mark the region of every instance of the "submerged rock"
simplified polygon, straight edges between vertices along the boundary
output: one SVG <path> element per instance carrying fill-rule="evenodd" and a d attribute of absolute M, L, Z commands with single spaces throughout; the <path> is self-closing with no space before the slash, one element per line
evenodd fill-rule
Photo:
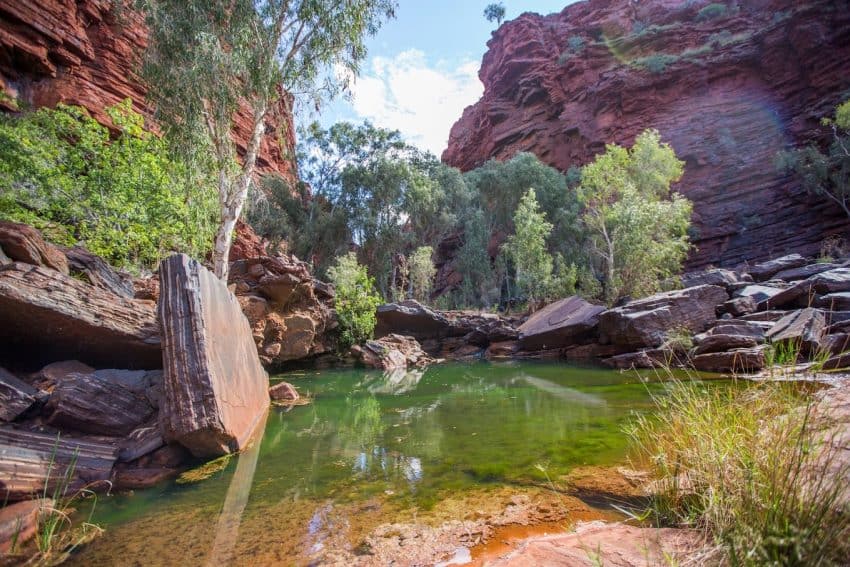
<path fill-rule="evenodd" d="M 159 314 L 163 340 L 164 392 L 161 408 L 161 417 L 166 440 L 180 443 L 198 457 L 217 456 L 237 451 L 247 443 L 269 406 L 268 377 L 260 362 L 248 322 L 242 313 L 239 303 L 223 283 L 196 261 L 179 253 L 164 260 L 160 267 L 161 291 Z"/>

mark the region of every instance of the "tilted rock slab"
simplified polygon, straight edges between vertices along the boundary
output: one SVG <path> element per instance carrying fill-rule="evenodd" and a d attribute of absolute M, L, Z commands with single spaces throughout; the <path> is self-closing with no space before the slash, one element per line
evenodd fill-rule
<path fill-rule="evenodd" d="M 599 326 L 600 334 L 613 344 L 638 348 L 660 346 L 667 338 L 669 332 L 675 329 L 680 329 L 692 332 L 701 332 L 717 320 L 715 308 L 729 299 L 726 290 L 717 286 L 703 285 L 684 289 L 656 294 L 604 312 L 600 316 Z"/>
<path fill-rule="evenodd" d="M 155 369 L 161 366 L 160 342 L 154 306 L 151 302 L 123 298 L 70 277 L 50 268 L 16 262 L 0 268 L 0 360 L 6 358 L 38 367 L 57 360 L 76 359 L 94 366 Z"/>
<path fill-rule="evenodd" d="M 36 402 L 38 391 L 28 384 L 22 381 L 0 366 L 0 421 L 12 421 L 25 412 Z"/>
<path fill-rule="evenodd" d="M 48 423 L 63 430 L 70 429 L 92 434 L 108 436 L 123 436 L 129 434 L 152 415 L 154 410 L 144 395 L 135 393 L 126 387 L 94 374 L 71 374 L 57 385 L 51 394 L 45 409 L 49 414 Z"/>
<path fill-rule="evenodd" d="M 524 323 L 519 328 L 519 341 L 522 348 L 526 350 L 539 350 L 568 347 L 579 343 L 582 338 L 597 327 L 599 314 L 605 311 L 604 307 L 591 304 L 576 295 L 552 303 L 535 313 Z"/>
<path fill-rule="evenodd" d="M 237 300 L 222 282 L 196 261 L 179 253 L 161 262 L 159 314 L 163 341 L 164 391 L 161 409 L 161 418 L 166 440 L 180 443 L 198 457 L 217 456 L 240 450 L 247 443 L 269 405 L 268 377 L 259 360 L 250 328 Z"/>

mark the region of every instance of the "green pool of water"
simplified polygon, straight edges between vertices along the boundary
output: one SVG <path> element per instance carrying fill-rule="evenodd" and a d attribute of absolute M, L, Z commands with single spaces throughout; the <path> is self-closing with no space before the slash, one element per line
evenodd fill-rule
<path fill-rule="evenodd" d="M 543 481 L 547 475 L 554 479 L 581 465 L 608 465 L 624 461 L 628 444 L 621 429 L 633 413 L 652 410 L 651 392 L 663 392 L 664 383 L 642 381 L 636 374 L 544 363 L 475 364 L 441 364 L 424 370 L 391 373 L 346 369 L 283 376 L 313 398 L 312 404 L 291 409 L 271 408 L 258 449 L 233 459 L 225 469 L 206 480 L 195 484 L 167 484 L 146 491 L 99 497 L 92 520 L 106 528 L 106 533 L 74 558 L 78 564 L 203 564 L 219 540 L 223 522 L 237 525 L 228 535 L 242 555 L 261 545 L 265 562 L 292 563 L 292 552 L 304 546 L 321 524 L 332 523 L 335 506 L 372 513 L 375 508 L 357 507 L 378 497 L 393 510 L 427 510 L 451 494 L 488 487 L 525 486 Z M 273 536 L 277 529 L 294 533 Z"/>

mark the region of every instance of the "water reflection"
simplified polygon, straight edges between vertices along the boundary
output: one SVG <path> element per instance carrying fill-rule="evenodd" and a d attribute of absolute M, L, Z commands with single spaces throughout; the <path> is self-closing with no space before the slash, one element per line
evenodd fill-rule
<path fill-rule="evenodd" d="M 472 364 L 438 366 L 406 373 L 384 373 L 350 370 L 326 372 L 298 385 L 310 389 L 314 403 L 285 412 L 272 408 L 262 440 L 213 478 L 195 485 L 171 486 L 101 499 L 94 520 L 107 526 L 106 535 L 75 559 L 76 564 L 125 564 L 128 556 L 137 564 L 225 564 L 261 553 L 272 564 L 292 564 L 297 554 L 317 553 L 362 523 L 356 514 L 376 512 L 355 512 L 350 521 L 340 510 L 376 510 L 372 499 L 389 500 L 397 507 L 429 507 L 443 497 L 481 487 L 542 482 L 535 465 L 542 462 L 554 479 L 578 464 L 610 464 L 624 458 L 625 442 L 620 428 L 632 411 L 650 407 L 648 388 L 636 379 L 609 371 L 580 369 L 551 364 L 488 365 Z"/>

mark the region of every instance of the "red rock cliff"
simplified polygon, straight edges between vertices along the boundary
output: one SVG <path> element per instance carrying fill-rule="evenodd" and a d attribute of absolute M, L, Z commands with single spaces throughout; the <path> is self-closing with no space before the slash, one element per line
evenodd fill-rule
<path fill-rule="evenodd" d="M 486 88 L 481 101 L 467 108 L 452 130 L 443 161 L 467 171 L 490 158 L 505 159 L 521 151 L 530 151 L 560 170 L 589 162 L 609 142 L 629 145 L 644 128 L 656 127 L 686 163 L 685 174 L 677 189 L 695 202 L 694 235 L 697 248 L 689 261 L 692 268 L 713 264 L 731 265 L 792 250 L 815 254 L 826 234 L 846 233 L 848 222 L 838 209 L 823 200 L 808 196 L 794 179 L 776 174 L 773 155 L 785 147 L 825 135 L 818 123 L 850 90 L 850 14 L 845 3 L 831 0 L 752 0 L 725 3 L 725 8 L 706 8 L 708 1 L 640 0 L 587 0 L 546 17 L 528 13 L 501 26 L 492 36 L 479 75 Z"/>
<path fill-rule="evenodd" d="M 103 108 L 127 97 L 132 98 L 137 110 L 145 114 L 144 100 L 145 90 L 139 83 L 134 72 L 136 63 L 146 43 L 146 31 L 139 16 L 124 11 L 120 23 L 113 12 L 111 0 L 0 0 L 0 109 L 16 110 L 20 103 L 31 107 L 52 106 L 59 102 L 84 106 L 100 121 L 109 124 Z M 287 155 L 292 155 L 294 136 L 291 116 L 281 108 L 267 119 L 267 129 L 279 132 L 278 138 L 265 137 L 258 160 L 258 169 L 263 172 L 276 172 L 288 177 L 295 175 Z M 250 133 L 250 115 L 244 114 L 238 124 L 237 135 L 239 145 L 243 146 Z"/>

